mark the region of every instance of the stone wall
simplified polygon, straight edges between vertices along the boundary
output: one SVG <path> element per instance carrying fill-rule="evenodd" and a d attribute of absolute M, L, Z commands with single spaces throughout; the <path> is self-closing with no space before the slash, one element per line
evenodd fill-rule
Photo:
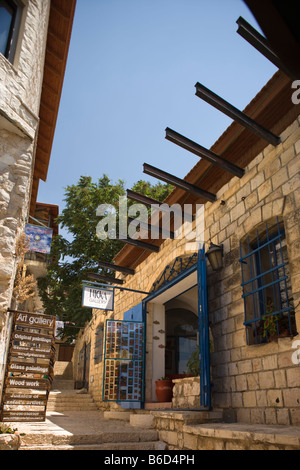
<path fill-rule="evenodd" d="M 200 377 L 186 377 L 188 378 L 176 379 L 173 380 L 174 387 L 173 388 L 173 392 L 172 407 L 175 409 L 200 409 Z"/>
<path fill-rule="evenodd" d="M 5 57 L 0 54 L 0 377 L 1 377 L 5 353 L 8 318 L 6 314 L 7 308 L 11 307 L 12 292 L 17 261 L 15 253 L 16 241 L 24 230 L 29 204 L 35 155 L 35 149 L 39 120 L 38 116 L 44 65 L 44 58 L 46 43 L 50 1 L 29 0 L 24 7 L 16 54 L 14 63 L 10 63 Z"/>
<path fill-rule="evenodd" d="M 165 442 L 168 450 L 281 450 L 299 450 L 300 440 L 299 427 L 287 426 L 278 430 L 278 426 L 271 426 L 242 424 L 236 423 L 233 424 L 221 423 L 218 412 L 173 412 L 150 412 L 154 416 L 153 427 L 158 430 L 159 439 Z"/>
<path fill-rule="evenodd" d="M 282 143 L 275 148 L 270 145 L 251 162 L 241 180 L 235 178 L 219 192 L 218 199 L 225 200 L 225 206 L 219 203 L 207 204 L 206 221 L 206 235 L 212 242 L 224 244 L 224 269 L 219 273 L 214 273 L 209 269 L 208 282 L 209 308 L 214 347 L 214 352 L 211 356 L 214 406 L 234 410 L 238 421 L 273 424 L 300 424 L 300 365 L 293 364 L 292 359 L 294 341 L 300 338 L 280 338 L 274 343 L 247 346 L 246 340 L 244 303 L 242 297 L 239 243 L 256 230 L 264 230 L 266 221 L 271 226 L 276 223 L 276 216 L 282 221 L 286 236 L 292 290 L 296 315 L 297 328 L 300 332 L 300 273 L 299 269 L 300 257 L 300 128 L 298 119 L 282 133 Z"/>
<path fill-rule="evenodd" d="M 282 142 L 277 147 L 269 146 L 253 160 L 245 170 L 245 175 L 240 179 L 235 177 L 218 192 L 216 202 L 205 204 L 205 241 L 224 245 L 224 268 L 219 272 L 212 272 L 208 263 L 208 302 L 212 343 L 211 363 L 212 379 L 212 401 L 214 409 L 223 409 L 228 417 L 239 422 L 300 425 L 300 365 L 295 365 L 292 360 L 294 341 L 300 339 L 299 335 L 293 338 L 280 338 L 271 344 L 247 345 L 246 339 L 244 302 L 242 297 L 239 243 L 256 230 L 262 230 L 266 223 L 274 224 L 278 216 L 284 226 L 286 235 L 291 283 L 296 315 L 297 329 L 300 330 L 300 242 L 299 173 L 300 131 L 298 119 L 281 134 Z M 93 359 L 94 333 L 98 325 L 105 322 L 106 318 L 122 319 L 124 312 L 141 302 L 145 296 L 135 293 L 116 290 L 115 311 L 106 315 L 95 309 L 93 319 L 75 347 L 79 351 L 86 339 L 91 340 L 90 390 L 99 406 L 110 406 L 101 404 L 103 372 L 103 362 L 95 365 Z M 183 240 L 166 240 L 157 254 L 152 254 L 136 268 L 135 276 L 119 276 L 126 281 L 123 287 L 149 291 L 166 266 L 178 256 L 187 255 L 187 242 Z M 153 332 L 154 304 L 148 303 L 146 350 L 146 400 L 151 396 L 154 345 Z"/>

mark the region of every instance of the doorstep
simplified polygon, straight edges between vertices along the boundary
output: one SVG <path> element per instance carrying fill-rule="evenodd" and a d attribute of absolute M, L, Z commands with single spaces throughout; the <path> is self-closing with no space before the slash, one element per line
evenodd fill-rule
<path fill-rule="evenodd" d="M 151 403 L 145 403 L 144 405 L 144 409 L 147 410 L 163 410 L 172 409 L 172 402 L 155 402 Z"/>

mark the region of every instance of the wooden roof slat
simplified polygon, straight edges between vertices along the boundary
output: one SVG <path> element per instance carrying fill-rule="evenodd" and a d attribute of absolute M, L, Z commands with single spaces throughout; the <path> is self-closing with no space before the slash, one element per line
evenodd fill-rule
<path fill-rule="evenodd" d="M 76 5 L 76 0 L 51 0 L 47 39 L 45 55 L 44 75 L 43 80 L 39 115 L 40 119 L 39 133 L 37 139 L 37 145 L 30 206 L 30 214 L 33 215 L 38 191 L 39 179 L 46 180 L 56 124 L 65 71 Z"/>

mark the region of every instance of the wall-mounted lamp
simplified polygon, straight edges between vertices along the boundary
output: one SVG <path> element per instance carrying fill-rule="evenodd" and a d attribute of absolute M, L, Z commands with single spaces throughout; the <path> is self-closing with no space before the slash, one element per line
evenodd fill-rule
<path fill-rule="evenodd" d="M 207 252 L 206 251 L 206 256 L 208 259 L 213 270 L 215 271 L 220 270 L 223 266 L 223 245 L 216 245 L 212 243 L 211 243 L 209 248 Z"/>

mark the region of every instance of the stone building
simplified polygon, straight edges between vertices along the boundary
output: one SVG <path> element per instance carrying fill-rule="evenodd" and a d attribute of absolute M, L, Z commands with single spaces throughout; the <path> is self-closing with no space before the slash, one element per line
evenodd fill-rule
<path fill-rule="evenodd" d="M 39 181 L 46 179 L 62 87 L 75 7 L 75 0 L 7 0 L 0 3 L 0 9 L 2 30 L 0 45 L 0 378 L 2 377 L 8 340 L 10 315 L 6 311 L 12 307 L 12 293 L 17 265 L 16 244 L 24 230 L 29 215 L 34 216 L 35 212 Z"/>
<path fill-rule="evenodd" d="M 235 176 L 202 158 L 183 180 L 215 196 L 214 200 L 209 201 L 177 186 L 165 201 L 169 205 L 197 204 L 204 209 L 204 233 L 199 247 L 209 255 L 210 243 L 216 245 L 222 258 L 222 267 L 214 271 L 197 245 L 193 244 L 187 235 L 180 239 L 145 240 L 150 246 L 126 243 L 114 260 L 118 280 L 124 283 L 112 286 L 114 293 L 114 311 L 93 309 L 93 319 L 78 336 L 73 359 L 75 379 L 79 387 L 86 386 L 101 409 L 140 408 L 159 408 L 155 382 L 166 374 L 174 378 L 173 402 L 162 406 L 178 409 L 208 409 L 221 412 L 227 420 L 249 423 L 292 425 L 300 425 L 300 366 L 299 362 L 300 298 L 300 233 L 299 202 L 300 126 L 299 105 L 292 104 L 291 80 L 279 70 L 243 111 L 278 138 L 274 145 L 234 121 L 210 149 L 243 171 Z M 188 360 L 198 344 L 200 349 L 200 378 L 181 377 L 188 371 Z M 135 338 L 140 324 L 144 328 L 145 346 L 142 356 L 135 355 L 141 344 Z M 207 282 L 207 307 L 203 295 Z"/>

